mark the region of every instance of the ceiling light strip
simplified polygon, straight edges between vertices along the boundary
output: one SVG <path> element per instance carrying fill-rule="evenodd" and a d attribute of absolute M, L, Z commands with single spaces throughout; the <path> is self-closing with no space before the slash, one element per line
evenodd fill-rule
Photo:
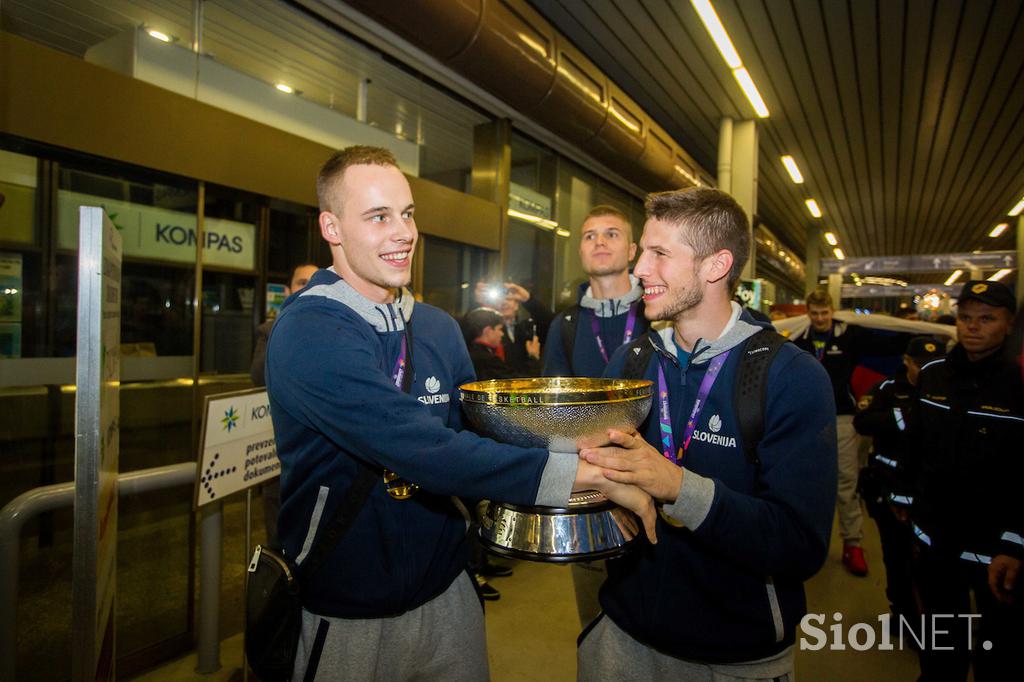
<path fill-rule="evenodd" d="M 1012 272 L 1012 269 L 1001 269 L 988 278 L 989 281 L 998 281 L 1000 280 Z"/>
<path fill-rule="evenodd" d="M 822 213 L 816 201 L 812 198 L 813 199 L 807 199 L 805 203 L 811 215 L 816 218 L 821 218 L 823 214 Z"/>
<path fill-rule="evenodd" d="M 1024 198 L 1023 198 L 1006 214 L 1011 217 L 1015 217 L 1019 215 L 1024 209 Z"/>
<path fill-rule="evenodd" d="M 733 74 L 758 117 L 767 118 L 770 113 L 749 73 L 743 64 L 730 38 L 712 5 L 710 0 L 690 0 L 693 6 L 728 67 L 732 70 Z"/>
<path fill-rule="evenodd" d="M 1001 223 L 993 228 L 990 232 L 988 236 L 992 238 L 996 238 L 1002 235 L 1008 228 L 1008 223 Z"/>
<path fill-rule="evenodd" d="M 949 286 L 956 282 L 963 273 L 963 269 L 957 269 L 951 274 L 944 284 L 945 286 Z"/>
<path fill-rule="evenodd" d="M 785 155 L 781 157 L 781 161 L 795 184 L 804 184 L 804 179 L 801 172 L 794 159 L 791 155 Z"/>
<path fill-rule="evenodd" d="M 824 237 L 828 244 L 832 246 L 838 246 L 838 239 L 833 232 L 825 232 Z"/>

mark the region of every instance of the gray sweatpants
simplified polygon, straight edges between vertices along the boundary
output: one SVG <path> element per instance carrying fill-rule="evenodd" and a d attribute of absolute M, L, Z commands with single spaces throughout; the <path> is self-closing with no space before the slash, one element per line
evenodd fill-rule
<path fill-rule="evenodd" d="M 860 497 L 857 491 L 859 472 L 862 467 L 861 456 L 861 448 L 862 438 L 853 427 L 853 415 L 837 415 L 838 462 L 837 505 L 839 533 L 844 544 L 859 545 L 862 537 L 862 513 Z"/>
<path fill-rule="evenodd" d="M 419 608 L 396 617 L 376 619 L 340 619 L 319 616 L 304 610 L 301 631 L 292 682 L 314 681 L 416 681 L 457 680 L 461 682 L 486 682 L 489 678 L 483 610 L 469 577 L 464 571 L 445 592 Z"/>
<path fill-rule="evenodd" d="M 713 665 L 679 659 L 658 652 L 632 638 L 605 615 L 586 636 L 577 651 L 579 682 L 667 681 L 680 682 L 732 682 L 760 680 L 764 681 L 793 682 L 794 650 L 791 646 L 777 656 L 747 663 L 724 665 Z"/>

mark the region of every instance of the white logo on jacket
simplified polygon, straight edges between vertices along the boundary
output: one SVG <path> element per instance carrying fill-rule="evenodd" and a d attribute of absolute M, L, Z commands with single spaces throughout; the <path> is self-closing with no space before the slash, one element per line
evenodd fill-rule
<path fill-rule="evenodd" d="M 714 414 L 708 420 L 707 431 L 695 430 L 692 436 L 694 440 L 721 447 L 733 448 L 737 448 L 737 442 L 735 436 L 719 435 L 723 425 L 722 419 L 719 414 Z"/>
<path fill-rule="evenodd" d="M 442 404 L 446 404 L 450 402 L 450 396 L 446 393 L 437 394 L 441 387 L 441 383 L 436 376 L 429 376 L 424 383 L 424 388 L 432 395 L 423 395 L 417 396 L 417 400 L 426 405 Z"/>

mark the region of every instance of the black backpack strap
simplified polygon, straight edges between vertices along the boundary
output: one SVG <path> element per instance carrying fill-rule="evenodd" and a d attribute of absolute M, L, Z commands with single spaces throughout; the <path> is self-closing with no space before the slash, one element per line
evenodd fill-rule
<path fill-rule="evenodd" d="M 573 354 L 575 339 L 578 323 L 578 319 L 581 313 L 581 309 L 578 304 L 567 309 L 560 314 L 562 321 L 561 329 L 563 348 L 568 366 L 570 375 L 574 375 L 573 358 Z"/>
<path fill-rule="evenodd" d="M 765 409 L 767 398 L 767 377 L 770 366 L 775 356 L 787 339 L 771 329 L 764 329 L 749 338 L 743 348 L 743 353 L 738 369 L 734 394 L 734 406 L 739 424 L 741 439 L 746 457 L 755 466 L 761 464 L 756 450 L 764 432 Z"/>
<path fill-rule="evenodd" d="M 347 532 L 366 503 L 377 482 L 381 480 L 381 471 L 359 462 L 360 471 L 336 509 L 330 522 L 317 536 L 306 558 L 298 569 L 301 576 L 307 578 L 315 573 L 340 540 Z M 405 393 L 410 393 L 414 379 L 413 340 L 411 320 L 405 320 L 405 333 L 408 359 L 401 389 Z"/>
<path fill-rule="evenodd" d="M 627 345 L 622 378 L 629 379 L 643 379 L 651 356 L 655 352 L 655 348 L 647 334 L 643 334 L 640 338 L 633 341 Z"/>

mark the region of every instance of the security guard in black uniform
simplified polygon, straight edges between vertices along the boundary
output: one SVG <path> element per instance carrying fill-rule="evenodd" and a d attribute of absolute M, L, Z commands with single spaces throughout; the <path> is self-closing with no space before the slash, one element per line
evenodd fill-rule
<path fill-rule="evenodd" d="M 1024 471 L 1024 391 L 1020 372 L 1004 351 L 1013 322 L 1015 301 L 1008 287 L 996 281 L 968 281 L 958 300 L 957 322 L 958 342 L 946 358 L 924 365 L 919 376 L 919 397 L 914 428 L 915 456 L 919 458 L 918 483 L 911 514 L 916 542 L 915 577 L 930 633 L 921 654 L 922 680 L 965 680 L 973 654 L 975 681 L 1017 678 L 1024 663 L 1024 610 L 1020 593 L 1024 578 L 1018 578 L 1024 551 L 1024 522 L 1020 500 Z M 978 615 L 971 615 L 970 594 L 973 590 Z"/>
<path fill-rule="evenodd" d="M 860 491 L 869 513 L 878 527 L 886 573 L 886 594 L 893 614 L 915 619 L 917 611 L 911 580 L 911 563 L 912 535 L 909 520 L 909 509 L 913 500 L 912 483 L 907 475 L 908 425 L 917 401 L 917 381 L 920 368 L 929 362 L 945 356 L 945 342 L 929 336 L 911 338 L 903 358 L 903 366 L 895 376 L 879 383 L 858 401 L 858 411 L 852 423 L 859 434 L 873 438 L 871 459 L 860 475 Z"/>

